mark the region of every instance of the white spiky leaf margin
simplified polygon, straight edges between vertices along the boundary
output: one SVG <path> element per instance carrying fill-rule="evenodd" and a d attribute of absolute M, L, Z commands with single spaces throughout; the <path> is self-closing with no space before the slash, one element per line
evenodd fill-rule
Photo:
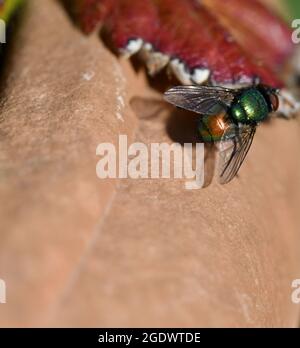
<path fill-rule="evenodd" d="M 128 58 L 138 53 L 140 57 L 145 63 L 149 74 L 152 76 L 158 73 L 165 67 L 174 74 L 175 77 L 184 85 L 192 85 L 196 84 L 200 85 L 208 82 L 211 74 L 210 70 L 206 68 L 196 68 L 191 71 L 184 62 L 177 58 L 172 58 L 168 55 L 155 50 L 152 44 L 144 41 L 140 38 L 128 40 L 129 41 L 125 49 L 121 49 L 120 52 L 124 57 Z M 285 88 L 280 91 L 278 96 L 279 100 L 279 107 L 276 113 L 272 115 L 278 115 L 282 117 L 289 118 L 293 117 L 300 112 L 300 104 L 290 89 Z M 233 84 L 224 84 L 223 87 L 232 88 L 242 88 L 253 85 L 253 83 L 257 83 L 259 81 L 250 81 L 246 78 L 245 81 L 239 81 L 239 83 Z M 293 59 L 293 66 L 296 72 L 300 73 L 300 49 L 298 49 Z M 220 84 L 210 81 L 212 85 L 220 85 Z"/>

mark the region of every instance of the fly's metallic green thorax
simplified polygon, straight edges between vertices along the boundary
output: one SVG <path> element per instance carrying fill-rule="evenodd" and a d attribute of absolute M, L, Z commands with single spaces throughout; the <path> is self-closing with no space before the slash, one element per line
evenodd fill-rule
<path fill-rule="evenodd" d="M 231 115 L 237 122 L 249 124 L 259 122 L 263 120 L 268 116 L 269 110 L 267 102 L 263 95 L 255 88 L 252 88 L 245 91 L 239 96 L 237 100 L 232 106 L 230 111 Z"/>

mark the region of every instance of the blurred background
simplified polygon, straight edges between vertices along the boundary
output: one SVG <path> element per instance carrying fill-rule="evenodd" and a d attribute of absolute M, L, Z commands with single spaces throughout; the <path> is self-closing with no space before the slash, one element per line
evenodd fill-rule
<path fill-rule="evenodd" d="M 284 5 L 285 3 L 288 8 L 288 14 L 290 17 L 291 18 L 300 18 L 300 1 L 298 0 L 280 0 L 283 5 Z"/>

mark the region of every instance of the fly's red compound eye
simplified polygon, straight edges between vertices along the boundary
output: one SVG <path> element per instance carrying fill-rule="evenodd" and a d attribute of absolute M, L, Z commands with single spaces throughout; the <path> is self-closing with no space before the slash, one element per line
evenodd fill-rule
<path fill-rule="evenodd" d="M 277 111 L 277 110 L 279 106 L 279 100 L 277 95 L 273 93 L 269 95 L 270 101 L 272 107 L 272 111 Z"/>

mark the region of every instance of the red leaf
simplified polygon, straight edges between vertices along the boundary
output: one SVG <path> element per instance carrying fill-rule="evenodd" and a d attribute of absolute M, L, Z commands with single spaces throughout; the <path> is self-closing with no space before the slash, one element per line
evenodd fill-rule
<path fill-rule="evenodd" d="M 211 84 L 251 84 L 258 78 L 260 82 L 275 87 L 281 87 L 282 83 L 273 72 L 266 68 L 265 64 L 273 68 L 283 63 L 291 53 L 293 48 L 290 39 L 290 31 L 281 20 L 276 17 L 256 0 L 251 1 L 243 0 L 205 0 L 207 7 L 196 0 L 77 0 L 77 12 L 79 21 L 84 31 L 89 32 L 95 28 L 101 21 L 109 34 L 115 47 L 122 51 L 126 50 L 130 53 L 135 53 L 141 48 L 143 43 L 151 43 L 154 51 L 160 52 L 167 56 L 176 75 L 184 83 L 203 83 L 202 79 L 209 76 Z M 275 30 L 278 36 L 269 33 Z M 135 42 L 131 41 L 135 39 L 142 39 Z"/>
<path fill-rule="evenodd" d="M 254 57 L 261 60 L 265 63 L 274 68 L 278 68 L 289 56 L 292 52 L 294 47 L 291 38 L 292 31 L 283 21 L 264 6 L 257 0 L 205 0 L 205 4 L 217 15 L 220 20 L 231 32 L 243 48 L 246 51 Z"/>
<path fill-rule="evenodd" d="M 111 12 L 116 2 L 115 9 L 117 6 L 118 0 L 62 0 L 67 6 L 71 11 L 75 17 L 83 31 L 88 34 L 92 32 L 97 27 L 99 23 L 105 19 L 107 15 Z"/>
<path fill-rule="evenodd" d="M 135 0 L 119 0 L 118 3 L 105 23 L 106 28 L 111 34 L 112 39 L 116 47 L 120 49 L 125 48 L 129 41 L 133 39 L 141 38 L 146 42 L 153 42 L 159 28 L 157 12 L 156 8 L 152 0 L 145 0 L 141 1 Z"/>

